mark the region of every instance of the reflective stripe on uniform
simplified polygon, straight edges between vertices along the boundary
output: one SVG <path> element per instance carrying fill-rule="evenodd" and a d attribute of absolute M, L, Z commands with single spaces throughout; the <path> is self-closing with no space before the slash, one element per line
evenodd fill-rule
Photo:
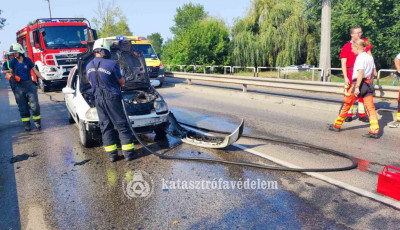
<path fill-rule="evenodd" d="M 21 118 L 22 122 L 26 122 L 30 121 L 30 117 L 26 117 L 28 118 Z"/>
<path fill-rule="evenodd" d="M 378 124 L 378 120 L 370 120 L 370 124 Z"/>
<path fill-rule="evenodd" d="M 378 120 L 373 119 L 371 120 L 370 121 L 370 133 L 378 133 L 379 131 L 379 125 Z"/>
<path fill-rule="evenodd" d="M 117 146 L 115 143 L 114 145 L 106 146 L 104 146 L 105 151 L 107 152 L 111 152 L 117 150 Z"/>
<path fill-rule="evenodd" d="M 134 149 L 134 144 L 132 143 L 130 144 L 122 145 L 122 150 L 129 150 Z"/>
<path fill-rule="evenodd" d="M 348 114 L 353 114 L 353 108 L 354 108 L 352 104 L 348 112 Z"/>
<path fill-rule="evenodd" d="M 360 102 L 358 102 L 358 113 L 363 113 L 361 114 L 365 113 L 365 110 L 364 103 Z"/>
<path fill-rule="evenodd" d="M 341 128 L 342 125 L 345 119 L 346 118 L 343 118 L 339 116 L 338 116 L 336 120 L 335 119 L 334 127 L 339 128 Z"/>
<path fill-rule="evenodd" d="M 397 113 L 397 121 L 400 121 L 400 113 Z"/>
<path fill-rule="evenodd" d="M 37 115 L 39 116 L 33 116 L 33 119 L 36 120 L 41 119 L 41 115 Z"/>

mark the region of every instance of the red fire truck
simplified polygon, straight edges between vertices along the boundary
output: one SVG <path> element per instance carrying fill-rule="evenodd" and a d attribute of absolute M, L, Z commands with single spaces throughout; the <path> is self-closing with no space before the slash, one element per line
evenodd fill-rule
<path fill-rule="evenodd" d="M 25 56 L 30 57 L 41 74 L 49 83 L 59 82 L 62 85 L 66 83 L 70 69 L 76 65 L 77 61 L 77 55 L 82 52 L 86 51 L 87 42 L 92 41 L 97 39 L 97 34 L 95 30 L 91 29 L 89 21 L 83 18 L 41 18 L 17 32 L 17 42 L 23 46 L 26 52 Z M 38 79 L 39 86 L 44 93 L 49 90 L 49 85 L 45 84 L 42 80 Z M 32 72 L 35 82 L 37 77 Z"/>

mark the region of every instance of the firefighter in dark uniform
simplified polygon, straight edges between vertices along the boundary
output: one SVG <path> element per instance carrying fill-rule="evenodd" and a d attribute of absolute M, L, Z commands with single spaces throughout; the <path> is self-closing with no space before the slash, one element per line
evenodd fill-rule
<path fill-rule="evenodd" d="M 122 151 L 125 158 L 128 162 L 134 158 L 134 152 L 133 135 L 123 109 L 121 92 L 120 87 L 125 83 L 125 79 L 122 76 L 118 65 L 114 60 L 105 59 L 106 56 L 110 56 L 110 46 L 106 39 L 101 38 L 95 41 L 93 48 L 95 58 L 89 62 L 86 68 L 87 78 L 91 84 L 93 93 L 95 97 L 95 104 L 99 119 L 99 123 L 102 134 L 103 143 L 105 150 L 108 154 L 110 161 L 113 162 L 117 160 L 118 154 L 115 136 L 115 128 L 118 132 L 122 147 Z"/>
<path fill-rule="evenodd" d="M 14 54 L 9 52 L 6 52 L 4 56 L 4 58 L 7 60 L 3 63 L 2 72 L 5 76 L 6 79 L 10 81 L 10 86 L 12 90 L 13 94 L 14 93 L 15 85 L 13 81 L 11 81 L 11 76 L 10 63 L 14 58 Z"/>
<path fill-rule="evenodd" d="M 18 43 L 14 43 L 10 48 L 9 52 L 14 54 L 15 58 L 10 61 L 9 66 L 10 72 L 11 74 L 10 85 L 15 88 L 13 90 L 19 109 L 21 119 L 24 124 L 25 131 L 31 131 L 30 123 L 30 119 L 31 113 L 33 118 L 34 124 L 37 129 L 41 129 L 41 120 L 40 107 L 38 98 L 37 87 L 32 78 L 31 74 L 31 70 L 40 78 L 45 81 L 45 80 L 36 68 L 34 64 L 30 58 L 24 56 L 25 52 L 22 46 Z"/>

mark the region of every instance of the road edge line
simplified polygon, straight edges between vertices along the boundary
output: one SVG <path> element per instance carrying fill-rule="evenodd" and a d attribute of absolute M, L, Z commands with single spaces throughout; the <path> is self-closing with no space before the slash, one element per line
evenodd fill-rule
<path fill-rule="evenodd" d="M 357 194 L 371 199 L 380 202 L 397 209 L 400 209 L 400 202 L 398 202 L 389 198 L 379 195 L 373 193 L 365 190 L 337 180 L 322 174 L 313 172 L 303 172 L 303 173 L 331 184 L 347 190 Z M 234 144 L 232 145 L 245 151 L 266 159 L 283 166 L 287 167 L 296 168 L 301 168 L 298 166 L 293 164 L 279 159 L 257 151 L 248 148 L 239 144 Z"/>

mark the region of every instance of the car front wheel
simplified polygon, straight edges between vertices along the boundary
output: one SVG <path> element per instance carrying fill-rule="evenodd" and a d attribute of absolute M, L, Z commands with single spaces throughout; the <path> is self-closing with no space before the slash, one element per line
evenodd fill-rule
<path fill-rule="evenodd" d="M 68 115 L 69 123 L 71 124 L 75 123 L 75 122 L 74 118 L 73 118 L 71 113 L 68 111 Z"/>
<path fill-rule="evenodd" d="M 79 121 L 79 128 L 80 140 L 81 144 L 85 147 L 91 147 L 92 145 L 92 140 L 90 139 L 88 131 L 86 130 L 85 123 L 83 121 Z"/>

